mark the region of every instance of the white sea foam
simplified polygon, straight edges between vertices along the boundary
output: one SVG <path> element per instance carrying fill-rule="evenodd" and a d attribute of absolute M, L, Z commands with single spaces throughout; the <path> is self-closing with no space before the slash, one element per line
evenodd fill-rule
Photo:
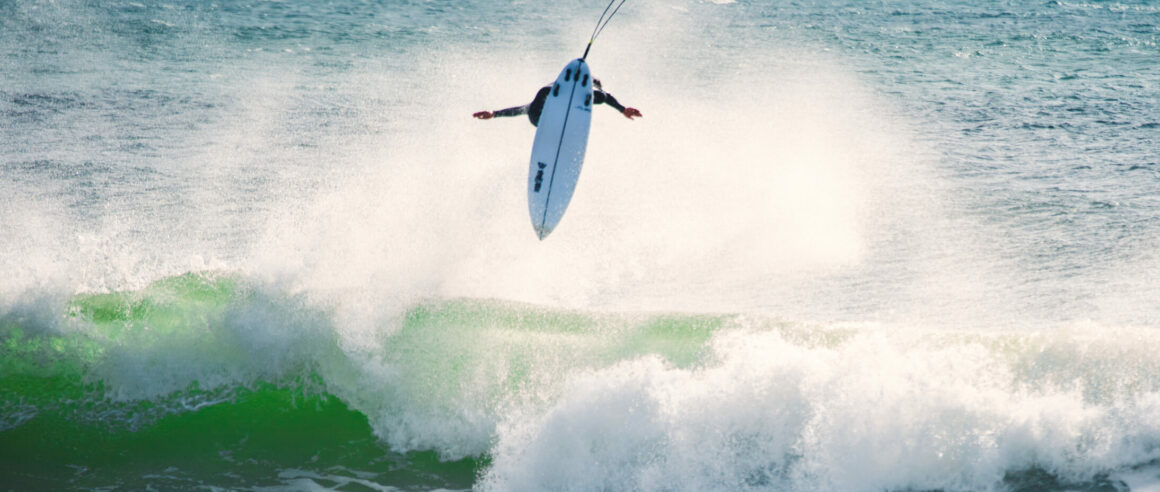
<path fill-rule="evenodd" d="M 595 370 L 577 372 L 569 378 L 564 396 L 544 412 L 508 414 L 499 429 L 493 464 L 483 482 L 493 490 L 683 489 L 868 490 L 901 489 L 1000 490 L 1006 473 L 1038 467 L 1068 479 L 1084 480 L 1101 470 L 1131 467 L 1160 457 L 1157 436 L 1160 411 L 1160 380 L 1137 372 L 1134 360 L 1158 349 L 1156 343 L 1108 342 L 1113 351 L 1087 351 L 1084 341 L 1053 335 L 1019 337 L 986 335 L 950 337 L 938 332 L 860 327 L 849 329 L 819 329 L 803 340 L 791 332 L 740 329 L 721 331 L 712 343 L 715 362 L 693 369 L 678 369 L 650 356 Z M 1084 386 L 1107 379 L 1135 388 L 1110 399 L 1085 396 Z M 1073 368 L 1076 379 L 1048 383 L 1039 379 Z M 1061 348 L 1074 353 L 1066 360 L 1053 360 L 1045 354 Z"/>

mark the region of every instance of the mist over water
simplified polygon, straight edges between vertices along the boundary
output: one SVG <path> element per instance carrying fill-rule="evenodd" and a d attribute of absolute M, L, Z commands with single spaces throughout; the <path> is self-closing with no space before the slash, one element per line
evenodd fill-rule
<path fill-rule="evenodd" d="M 582 180 L 560 227 L 539 242 L 527 219 L 526 171 L 534 129 L 525 118 L 474 121 L 471 112 L 524 104 L 581 50 L 601 5 L 437 2 L 409 4 L 245 2 L 191 3 L 37 1 L 0 4 L 0 407 L 0 459 L 33 470 L 5 476 L 13 483 L 68 488 L 214 487 L 371 488 L 806 490 L 1054 490 L 1108 487 L 1147 490 L 1160 482 L 1160 394 L 1156 175 L 1159 11 L 1143 2 L 972 5 L 946 0 L 871 7 L 858 2 L 629 2 L 594 47 L 588 61 L 608 91 L 645 115 L 632 121 L 597 106 Z"/>

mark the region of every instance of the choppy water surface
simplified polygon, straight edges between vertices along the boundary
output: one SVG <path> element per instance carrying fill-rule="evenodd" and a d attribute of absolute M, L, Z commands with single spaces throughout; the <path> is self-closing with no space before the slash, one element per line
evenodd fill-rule
<path fill-rule="evenodd" d="M 471 112 L 520 105 L 582 50 L 602 5 L 585 2 L 139 2 L 61 0 L 0 3 L 0 462 L 0 482 L 16 488 L 434 489 L 939 490 L 1149 490 L 1160 485 L 1160 291 L 1160 137 L 1160 8 L 1150 2 L 817 2 L 715 1 L 627 2 L 588 59 L 608 90 L 646 116 L 633 122 L 597 107 L 583 176 L 569 212 L 549 241 L 537 241 L 526 216 L 526 161 L 534 129 L 523 119 L 473 121 Z"/>

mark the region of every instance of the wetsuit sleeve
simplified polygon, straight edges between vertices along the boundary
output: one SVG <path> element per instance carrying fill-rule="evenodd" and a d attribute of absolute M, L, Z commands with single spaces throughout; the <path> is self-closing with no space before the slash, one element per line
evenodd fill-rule
<path fill-rule="evenodd" d="M 504 117 L 528 114 L 534 125 L 538 118 L 551 87 L 544 87 L 539 90 L 531 103 L 525 105 L 498 110 L 493 112 L 494 117 Z"/>
<path fill-rule="evenodd" d="M 494 111 L 493 114 L 496 117 L 503 117 L 523 115 L 528 113 L 529 107 L 531 105 L 525 105 L 521 106 L 513 107 Z"/>
<path fill-rule="evenodd" d="M 594 94 L 594 104 L 606 104 L 614 108 L 619 112 L 623 112 L 626 108 L 622 105 L 609 93 L 595 89 Z"/>

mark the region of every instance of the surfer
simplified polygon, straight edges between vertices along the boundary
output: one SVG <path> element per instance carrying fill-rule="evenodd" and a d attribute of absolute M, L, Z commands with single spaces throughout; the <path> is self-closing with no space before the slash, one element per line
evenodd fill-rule
<path fill-rule="evenodd" d="M 481 111 L 474 113 L 473 117 L 484 120 L 498 117 L 517 116 L 523 114 L 527 114 L 532 124 L 538 127 L 538 121 L 552 86 L 545 86 L 539 90 L 531 103 L 525 105 L 493 111 Z M 593 104 L 606 104 L 616 109 L 627 118 L 631 120 L 636 117 L 643 117 L 642 113 L 637 109 L 621 105 L 610 93 L 604 92 L 600 80 L 593 78 L 594 89 L 593 94 Z"/>

